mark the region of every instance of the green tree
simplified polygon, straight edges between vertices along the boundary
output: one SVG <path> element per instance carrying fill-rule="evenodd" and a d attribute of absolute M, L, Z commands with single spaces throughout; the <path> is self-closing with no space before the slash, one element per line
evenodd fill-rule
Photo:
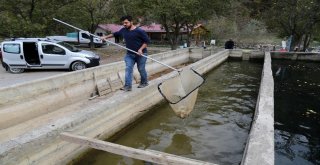
<path fill-rule="evenodd" d="M 225 1 L 219 0 L 215 1 L 199 0 L 187 0 L 189 1 L 181 0 L 170 0 L 165 3 L 160 0 L 154 0 L 150 6 L 150 11 L 151 11 L 150 15 L 162 25 L 166 31 L 171 44 L 171 49 L 176 49 L 178 42 L 178 37 L 182 29 L 186 30 L 188 35 L 187 42 L 189 46 L 191 37 L 193 29 L 200 21 L 204 21 L 211 17 L 214 14 L 218 15 L 222 15 L 226 13 L 225 11 L 230 7 L 231 1 Z"/>
<path fill-rule="evenodd" d="M 227 0 L 222 3 L 222 1 L 216 1 L 196 0 L 189 0 L 184 3 L 184 5 L 186 9 L 183 20 L 184 22 L 183 24 L 187 31 L 187 45 L 190 46 L 192 32 L 197 25 L 201 21 L 207 20 L 213 16 L 219 14 L 219 15 L 223 15 L 224 11 L 228 9 L 230 4 L 229 5 Z"/>
<path fill-rule="evenodd" d="M 242 4 L 247 7 L 250 11 L 250 17 L 253 18 L 258 19 L 262 17 L 265 12 L 269 11 L 269 10 L 272 6 L 272 1 L 268 0 L 246 0 L 248 1 L 243 1 Z"/>
<path fill-rule="evenodd" d="M 229 5 L 225 5 L 230 1 L 224 1 L 220 0 L 216 1 L 198 0 L 137 0 L 134 1 L 130 0 L 120 0 L 112 2 L 112 7 L 116 15 L 131 15 L 136 18 L 138 17 L 141 18 L 143 22 L 138 22 L 141 24 L 147 24 L 151 22 L 155 22 L 160 23 L 165 30 L 167 38 L 169 41 L 172 49 L 177 49 L 178 39 L 182 30 L 187 31 L 188 35 L 188 43 L 190 43 L 190 37 L 194 26 L 201 21 L 205 20 L 210 17 L 214 12 L 219 14 Z"/>
<path fill-rule="evenodd" d="M 302 47 L 301 49 L 304 50 L 308 47 L 316 30 L 315 27 L 319 24 L 320 20 L 320 2 L 317 0 L 273 0 L 267 5 L 271 5 L 269 9 L 267 9 L 261 14 L 264 21 L 266 21 L 268 28 L 274 32 L 278 33 L 280 37 L 287 37 L 292 36 L 292 42 L 290 50 L 293 50 L 295 46 Z M 260 4 L 261 7 L 266 4 Z"/>
<path fill-rule="evenodd" d="M 313 29 L 315 29 L 314 34 L 314 40 L 318 42 L 319 44 L 320 40 L 320 24 L 317 24 L 315 28 Z"/>
<path fill-rule="evenodd" d="M 57 18 L 62 20 L 82 29 L 89 31 L 90 33 L 94 33 L 100 23 L 110 19 L 110 10 L 109 4 L 111 0 L 89 0 L 91 1 L 83 0 L 77 0 L 77 2 L 75 3 L 71 3 L 60 8 L 58 13 L 56 15 Z M 64 32 L 67 30 L 75 30 L 64 25 L 54 22 L 55 26 L 54 25 L 55 29 L 53 31 L 60 33 L 58 32 Z M 90 44 L 89 44 L 91 48 L 95 48 L 94 47 L 93 37 L 91 36 L 90 40 L 91 40 Z M 65 30 L 60 30 L 63 29 Z"/>
<path fill-rule="evenodd" d="M 9 1 L 5 0 L 0 0 L 0 20 L 1 18 L 0 27 L 0 36 L 5 37 L 35 37 L 44 36 L 48 34 L 51 28 L 50 23 L 52 20 L 52 18 L 60 8 L 66 5 L 71 4 L 75 2 L 75 0 L 67 0 L 69 1 L 61 0 L 50 1 L 48 0 L 13 0 Z"/>
<path fill-rule="evenodd" d="M 213 38 L 217 39 L 219 45 L 222 43 L 218 41 L 231 39 L 236 40 L 237 44 L 244 43 L 244 44 L 248 43 L 260 42 L 256 40 L 261 33 L 266 33 L 266 29 L 264 23 L 256 19 L 250 15 L 252 11 L 247 8 L 247 4 L 237 0 L 231 0 L 230 3 L 225 3 L 224 6 L 225 6 L 223 10 L 218 13 L 220 14 L 215 14 L 210 18 L 208 22 L 208 26 Z"/>
<path fill-rule="evenodd" d="M 13 0 L 9 1 L 5 0 L 0 0 L 0 36 L 5 37 L 42 37 L 54 34 L 65 33 L 70 29 L 65 26 L 53 21 L 54 17 L 58 18 L 87 30 L 92 33 L 97 29 L 98 24 L 105 20 L 109 19 L 109 2 L 112 0 L 93 0 L 89 1 L 85 0 L 37 0 Z"/>
<path fill-rule="evenodd" d="M 70 8 L 73 8 L 70 13 L 70 18 L 72 22 L 75 22 L 85 29 L 89 31 L 90 33 L 94 33 L 100 23 L 108 20 L 110 16 L 109 4 L 111 0 L 89 0 L 91 1 L 85 0 L 80 0 L 76 6 L 72 5 L 65 8 L 65 10 L 70 10 Z M 94 49 L 93 36 L 91 36 L 90 41 L 90 47 Z"/>
<path fill-rule="evenodd" d="M 147 6 L 148 2 L 144 3 L 144 1 L 140 0 L 118 0 L 114 1 L 111 1 L 110 5 L 111 7 L 112 18 L 114 18 L 110 21 L 117 23 L 121 23 L 119 21 L 121 16 L 128 15 L 132 16 L 134 18 L 138 18 L 144 16 L 144 22 L 142 23 L 147 23 L 147 19 L 149 18 L 147 15 L 147 11 L 146 11 L 148 7 Z M 134 22 L 138 22 L 141 23 L 143 22 L 139 22 L 139 20 L 134 20 Z"/>
<path fill-rule="evenodd" d="M 166 35 L 169 40 L 171 45 L 171 49 L 176 49 L 177 47 L 178 41 L 178 37 L 180 34 L 181 29 L 184 27 L 185 19 L 188 14 L 186 6 L 179 0 L 168 0 L 165 4 L 163 1 L 157 0 L 153 0 L 153 1 L 150 5 L 150 11 L 149 11 L 152 17 L 156 20 L 162 25 L 166 32 Z"/>

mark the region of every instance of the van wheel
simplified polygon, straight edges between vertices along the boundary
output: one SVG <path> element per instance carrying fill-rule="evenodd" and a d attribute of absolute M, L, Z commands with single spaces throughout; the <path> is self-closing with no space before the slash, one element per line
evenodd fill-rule
<path fill-rule="evenodd" d="M 22 68 L 10 68 L 9 66 L 8 70 L 10 73 L 17 74 L 24 72 L 24 69 Z"/>
<path fill-rule="evenodd" d="M 70 68 L 71 68 L 72 71 L 83 70 L 81 69 L 86 69 L 86 64 L 85 63 L 80 61 L 77 61 L 72 63 Z"/>

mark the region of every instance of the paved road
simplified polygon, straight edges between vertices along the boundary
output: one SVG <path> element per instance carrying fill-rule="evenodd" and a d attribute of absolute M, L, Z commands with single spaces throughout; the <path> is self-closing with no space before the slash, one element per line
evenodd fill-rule
<path fill-rule="evenodd" d="M 5 70 L 1 65 L 0 67 L 0 88 L 18 84 L 35 80 L 48 77 L 59 74 L 66 73 L 69 71 L 61 70 L 28 70 L 20 74 L 13 74 L 6 71 Z"/>

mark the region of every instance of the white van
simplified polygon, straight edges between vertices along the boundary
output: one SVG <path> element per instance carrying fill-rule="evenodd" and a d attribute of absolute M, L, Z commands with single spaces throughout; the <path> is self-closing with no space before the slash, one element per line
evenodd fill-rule
<path fill-rule="evenodd" d="M 90 46 L 90 36 L 89 32 L 85 31 L 81 31 L 77 32 L 68 33 L 64 36 L 47 36 L 46 38 L 63 41 L 74 45 L 83 45 L 91 47 Z M 95 37 L 93 39 L 94 46 L 97 47 L 101 47 L 105 45 L 107 43 L 99 38 Z"/>
<path fill-rule="evenodd" d="M 10 41 L 5 41 L 1 43 L 2 57 L 2 64 L 4 68 L 8 71 L 12 73 L 20 73 L 27 69 L 69 69 L 74 71 L 84 69 L 88 67 L 98 66 L 100 62 L 100 57 L 94 53 L 90 51 L 81 50 L 61 41 L 55 40 L 35 38 L 20 38 L 18 39 L 14 39 Z"/>

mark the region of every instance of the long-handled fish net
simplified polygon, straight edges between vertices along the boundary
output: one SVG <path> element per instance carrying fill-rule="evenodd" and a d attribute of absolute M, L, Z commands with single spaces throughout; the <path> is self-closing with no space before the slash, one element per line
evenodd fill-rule
<path fill-rule="evenodd" d="M 189 69 L 185 69 L 179 72 L 179 75 L 167 80 L 163 82 L 158 85 L 158 89 L 159 91 L 162 95 L 169 103 L 171 107 L 178 117 L 182 118 L 186 118 L 193 109 L 196 101 L 199 87 L 204 83 L 204 78 L 198 73 L 192 69 L 191 68 Z"/>
<path fill-rule="evenodd" d="M 178 72 L 177 76 L 171 78 L 166 80 L 158 85 L 158 89 L 161 94 L 169 103 L 174 112 L 181 118 L 187 117 L 194 107 L 196 100 L 198 92 L 199 87 L 204 83 L 204 79 L 201 75 L 191 68 L 189 69 L 178 70 L 173 67 L 163 63 L 148 56 L 141 54 L 140 55 L 156 62 L 165 66 Z M 104 40 L 109 43 L 120 47 L 135 53 L 140 54 L 133 50 L 127 48 L 121 45 L 115 43 L 108 40 Z M 80 31 L 84 31 L 81 29 L 76 27 L 62 21 L 54 18 L 54 20 L 68 26 Z M 101 37 L 90 33 L 88 33 L 92 36 L 100 38 Z"/>

